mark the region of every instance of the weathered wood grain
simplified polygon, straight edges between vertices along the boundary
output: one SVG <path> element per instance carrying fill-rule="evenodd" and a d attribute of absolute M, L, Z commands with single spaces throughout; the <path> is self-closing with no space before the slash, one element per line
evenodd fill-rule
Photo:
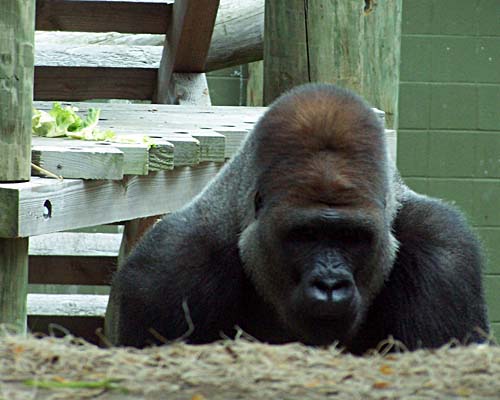
<path fill-rule="evenodd" d="M 371 11 L 365 12 L 366 2 L 348 2 L 325 0 L 306 1 L 300 0 L 268 0 L 266 3 L 264 75 L 264 103 L 267 104 L 286 90 L 298 84 L 309 82 L 326 82 L 335 83 L 353 90 L 368 100 L 374 106 L 387 112 L 387 128 L 395 128 L 397 124 L 396 110 L 398 95 L 402 0 L 396 0 L 372 3 Z"/>
<path fill-rule="evenodd" d="M 308 58 L 308 48 L 307 31 L 305 22 L 306 13 L 304 0 L 266 0 L 265 5 L 264 65 L 264 86 L 263 100 L 265 105 L 269 104 L 282 93 L 295 86 L 310 81 Z"/>
<path fill-rule="evenodd" d="M 0 236 L 9 238 L 24 237 L 59 231 L 122 221 L 154 215 L 164 214 L 180 208 L 201 191 L 219 170 L 223 164 L 215 163 L 202 163 L 194 166 L 177 168 L 171 171 L 161 171 L 144 176 L 125 177 L 122 181 L 104 180 L 80 180 L 66 179 L 62 181 L 35 177 L 29 182 L 0 184 Z"/>
<path fill-rule="evenodd" d="M 10 181 L 29 180 L 30 176 L 31 138 L 31 115 L 33 83 L 33 64 L 34 26 L 33 21 L 35 9 L 34 0 L 2 0 L 0 16 L 0 181 Z"/>
<path fill-rule="evenodd" d="M 3 0 L 1 4 L 0 21 L 0 181 L 24 181 L 30 179 L 32 95 L 33 87 L 33 66 L 34 24 L 35 0 Z M 26 333 L 26 306 L 28 259 L 28 238 L 20 239 L 0 239 L 0 323 L 10 324 L 18 333 Z M 0 212 L 0 222 L 17 217 L 17 211 L 12 209 L 7 212 Z M 5 201 L 16 200 L 10 194 Z"/>
<path fill-rule="evenodd" d="M 165 33 L 168 19 L 172 9 L 173 0 L 165 0 L 131 1 L 123 0 L 119 1 L 93 0 L 37 0 L 36 30 L 104 32 L 111 31 L 133 33 Z"/>
<path fill-rule="evenodd" d="M 28 238 L 4 239 L 0 238 L 0 324 L 7 324 L 13 328 L 16 332 L 21 333 L 26 332 L 26 299 L 28 283 Z"/>
<path fill-rule="evenodd" d="M 97 148 L 107 149 L 111 148 L 114 153 L 116 149 L 123 153 L 123 174 L 144 175 L 148 173 L 148 145 L 137 143 L 119 143 L 101 142 L 78 140 L 67 138 L 50 138 L 35 136 L 33 136 L 32 141 L 33 148 L 40 146 L 56 146 L 64 149 L 76 147 L 85 148 Z M 51 171 L 57 174 L 58 174 L 58 171 Z M 71 177 L 69 176 L 61 175 L 64 177 Z M 72 176 L 78 178 L 79 176 Z"/>
<path fill-rule="evenodd" d="M 101 109 L 101 118 L 98 125 L 104 129 L 111 129 L 119 135 L 141 134 L 156 138 L 161 138 L 173 143 L 177 148 L 177 157 L 183 156 L 183 159 L 174 160 L 175 165 L 193 164 L 202 161 L 221 161 L 234 153 L 242 139 L 264 112 L 266 108 L 236 107 L 207 107 L 137 104 L 81 103 L 70 103 L 85 113 L 89 107 L 95 107 Z M 52 103 L 42 102 L 35 102 L 35 107 L 42 110 L 47 110 L 52 107 Z M 152 161 L 152 153 L 156 149 L 150 149 L 150 170 L 167 169 L 153 165 L 157 161 Z M 196 139 L 199 143 L 199 149 L 196 149 Z M 185 146 L 184 151 L 179 146 Z M 188 132 L 182 134 L 177 132 Z"/>
<path fill-rule="evenodd" d="M 151 138 L 155 143 L 150 147 L 148 155 L 148 171 L 150 172 L 164 170 L 170 170 L 174 168 L 175 160 L 175 148 L 174 144 L 165 139 L 158 136 L 159 137 Z M 177 162 L 180 164 L 184 161 L 179 159 L 179 154 L 177 157 Z M 195 158 L 192 162 L 194 164 L 198 162 L 198 159 Z M 186 162 L 189 160 L 184 160 Z"/>
<path fill-rule="evenodd" d="M 124 172 L 124 154 L 119 150 L 111 146 L 80 146 L 76 143 L 67 143 L 67 147 L 55 146 L 49 144 L 32 146 L 32 162 L 36 165 L 52 173 L 65 178 L 100 179 L 122 179 Z M 44 174 L 34 169 L 32 173 L 34 175 L 44 176 Z"/>
<path fill-rule="evenodd" d="M 189 133 L 192 137 L 199 141 L 200 145 L 200 161 L 212 161 L 221 162 L 225 160 L 225 155 L 226 139 L 224 135 L 213 130 L 209 128 L 203 129 L 190 130 Z"/>

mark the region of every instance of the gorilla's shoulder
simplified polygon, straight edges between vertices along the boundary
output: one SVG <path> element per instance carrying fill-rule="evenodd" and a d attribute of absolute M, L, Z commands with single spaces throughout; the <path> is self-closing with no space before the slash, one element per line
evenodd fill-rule
<path fill-rule="evenodd" d="M 399 241 L 408 242 L 421 242 L 433 247 L 444 247 L 479 249 L 479 242 L 476 235 L 472 230 L 463 212 L 455 205 L 438 198 L 420 194 L 408 189 L 401 200 L 401 207 L 398 212 L 393 226 Z"/>

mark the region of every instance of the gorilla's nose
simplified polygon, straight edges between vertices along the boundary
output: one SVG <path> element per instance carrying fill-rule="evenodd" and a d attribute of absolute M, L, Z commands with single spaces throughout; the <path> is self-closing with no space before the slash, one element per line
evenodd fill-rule
<path fill-rule="evenodd" d="M 348 275 L 340 275 L 328 277 L 311 277 L 306 284 L 304 291 L 305 302 L 312 307 L 311 312 L 318 317 L 323 318 L 335 318 L 345 313 L 349 308 L 353 300 L 355 293 L 354 283 L 352 277 Z"/>

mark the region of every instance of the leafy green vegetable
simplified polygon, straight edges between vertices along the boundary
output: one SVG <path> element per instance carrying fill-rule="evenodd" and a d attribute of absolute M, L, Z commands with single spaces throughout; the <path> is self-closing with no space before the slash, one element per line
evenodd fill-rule
<path fill-rule="evenodd" d="M 101 130 L 97 127 L 101 110 L 90 107 L 84 120 L 77 114 L 78 108 L 73 106 L 63 106 L 56 102 L 49 112 L 33 109 L 32 124 L 32 131 L 35 135 L 47 137 L 69 137 L 74 139 L 94 141 L 105 141 L 119 143 L 141 143 L 150 146 L 154 145 L 150 137 L 143 135 L 136 135 L 118 136 L 111 130 Z"/>
<path fill-rule="evenodd" d="M 56 129 L 56 123 L 55 118 L 48 113 L 44 111 L 34 109 L 33 112 L 32 123 L 32 127 L 33 133 L 39 136 L 43 136 L 54 137 Z"/>

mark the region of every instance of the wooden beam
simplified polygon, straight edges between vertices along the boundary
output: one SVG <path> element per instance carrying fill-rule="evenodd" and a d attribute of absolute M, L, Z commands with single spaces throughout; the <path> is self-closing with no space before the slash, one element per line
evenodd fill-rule
<path fill-rule="evenodd" d="M 108 68 L 76 67 L 72 68 L 60 67 L 42 67 L 35 67 L 34 99 L 39 100 L 58 100 L 62 98 L 69 101 L 73 101 L 111 98 L 118 99 L 151 100 L 155 87 L 157 70 L 153 68 Z"/>
<path fill-rule="evenodd" d="M 170 171 L 161 171 L 144 176 L 125 177 L 123 181 L 101 180 L 95 181 L 66 179 L 62 181 L 35 177 L 29 182 L 20 183 L 0 184 L 0 237 L 14 238 L 23 237 L 109 223 L 162 214 L 178 209 L 200 192 L 221 168 L 223 164 L 203 163 L 192 167 L 180 167 Z"/>
<path fill-rule="evenodd" d="M 156 102 L 161 103 L 169 103 L 168 90 L 173 72 L 204 72 L 218 7 L 220 0 L 177 0 L 174 4 L 171 21 L 168 29 L 161 62 L 158 72 L 158 80 Z"/>
<path fill-rule="evenodd" d="M 173 0 L 127 0 L 117 1 L 95 0 L 37 0 L 36 30 L 63 31 L 101 32 L 150 33 L 165 33 L 168 19 L 172 9 Z"/>

